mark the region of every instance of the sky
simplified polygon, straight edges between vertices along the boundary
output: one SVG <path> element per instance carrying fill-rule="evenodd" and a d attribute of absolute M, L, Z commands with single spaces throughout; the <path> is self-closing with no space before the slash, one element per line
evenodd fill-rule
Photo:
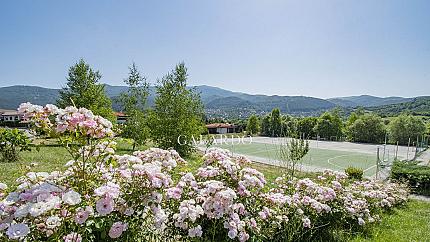
<path fill-rule="evenodd" d="M 175 67 L 177 63 L 184 61 L 189 71 L 189 85 L 208 85 L 253 94 L 314 96 L 323 98 L 365 94 L 381 96 L 410 96 L 430 95 L 430 1 L 401 0 L 338 0 L 288 1 L 256 0 L 238 1 L 234 0 L 120 1 L 32 1 L 9 1 L 0 2 L 0 86 L 21 85 L 34 85 L 53 88 L 65 86 L 68 68 L 82 58 L 102 74 L 101 82 L 113 85 L 122 85 L 128 73 L 128 67 L 134 62 L 152 84 Z"/>

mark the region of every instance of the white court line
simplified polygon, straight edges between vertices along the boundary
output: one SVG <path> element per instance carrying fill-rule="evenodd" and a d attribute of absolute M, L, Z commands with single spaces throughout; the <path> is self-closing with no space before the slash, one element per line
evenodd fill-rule
<path fill-rule="evenodd" d="M 342 157 L 349 156 L 355 156 L 350 154 L 348 156 L 348 154 L 346 155 L 341 155 L 333 157 L 328 159 L 327 162 L 332 165 L 338 167 L 342 169 L 344 169 L 347 167 L 343 167 L 331 162 L 331 160 Z M 374 165 L 362 171 L 365 172 L 377 166 L 375 165 Z"/>
<path fill-rule="evenodd" d="M 345 169 L 345 167 L 340 166 L 331 162 L 332 159 L 343 157 L 348 156 L 352 156 L 350 155 L 346 154 L 348 155 L 341 155 L 330 158 L 327 160 L 328 164 L 338 167 L 342 169 Z"/>
<path fill-rule="evenodd" d="M 374 165 L 370 167 L 362 171 L 365 172 L 377 166 L 378 165 Z"/>

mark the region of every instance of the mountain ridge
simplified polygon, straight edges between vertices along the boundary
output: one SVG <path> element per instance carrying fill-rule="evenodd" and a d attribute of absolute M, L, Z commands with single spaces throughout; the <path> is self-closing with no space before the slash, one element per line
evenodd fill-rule
<path fill-rule="evenodd" d="M 414 98 L 392 97 L 379 97 L 368 95 L 337 97 L 325 99 L 321 98 L 304 96 L 287 96 L 277 95 L 249 94 L 241 92 L 236 92 L 216 87 L 205 85 L 189 87 L 199 92 L 207 114 L 211 115 L 232 116 L 244 117 L 254 113 L 260 114 L 269 112 L 274 108 L 279 108 L 282 112 L 294 115 L 314 115 L 336 107 L 348 107 L 352 108 L 360 106 L 369 107 L 396 104 L 414 100 Z M 43 105 L 47 103 L 54 103 L 58 96 L 59 89 L 28 85 L 13 85 L 15 86 L 0 87 L 0 109 L 15 109 L 20 103 L 29 101 L 35 104 Z M 127 90 L 127 86 L 116 86 L 104 84 L 106 93 L 113 100 L 113 106 L 116 110 L 121 109 L 118 103 L 115 102 L 115 98 L 122 92 Z M 155 92 L 155 87 L 150 85 L 150 94 L 148 100 L 149 105 L 154 104 Z"/>

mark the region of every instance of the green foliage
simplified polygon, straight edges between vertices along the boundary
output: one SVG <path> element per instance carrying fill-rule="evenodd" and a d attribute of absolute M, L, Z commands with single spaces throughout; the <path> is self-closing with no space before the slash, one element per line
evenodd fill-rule
<path fill-rule="evenodd" d="M 349 167 L 345 169 L 345 173 L 347 174 L 349 178 L 358 180 L 362 180 L 363 176 L 363 169 L 355 167 L 349 166 Z"/>
<path fill-rule="evenodd" d="M 367 109 L 375 112 L 382 116 L 396 116 L 400 114 L 407 113 L 411 114 L 412 115 L 417 115 L 430 116 L 430 96 L 425 96 L 421 97 L 417 97 L 412 100 L 412 101 L 395 104 L 386 105 L 374 107 L 369 107 L 365 109 Z"/>
<path fill-rule="evenodd" d="M 282 123 L 280 111 L 278 108 L 276 108 L 272 110 L 270 118 L 270 130 L 269 132 L 271 133 L 270 136 L 275 137 L 281 137 L 282 135 Z"/>
<path fill-rule="evenodd" d="M 336 109 L 335 111 L 331 112 L 326 112 L 321 115 L 318 119 L 314 129 L 314 132 L 321 137 L 330 140 L 334 137 L 341 137 L 342 133 L 343 123 L 339 113 Z"/>
<path fill-rule="evenodd" d="M 426 166 L 420 165 L 416 162 L 400 161 L 394 161 L 391 171 L 391 178 L 403 182 L 408 182 L 412 190 L 416 193 L 424 195 L 430 195 L 430 167 Z"/>
<path fill-rule="evenodd" d="M 201 133 L 203 129 L 203 106 L 199 94 L 192 89 L 187 89 L 186 85 L 187 77 L 187 70 L 184 63 L 179 63 L 173 71 L 162 78 L 159 83 L 156 89 L 157 95 L 154 109 L 150 116 L 150 134 L 152 139 L 157 143 L 160 148 L 174 148 L 181 155 L 186 156 L 190 154 L 194 148 L 192 141 L 193 136 L 198 137 Z"/>
<path fill-rule="evenodd" d="M 24 132 L 17 129 L 5 129 L 1 128 L 0 131 L 0 147 L 1 161 L 6 162 L 15 162 L 19 160 L 19 152 L 21 151 L 30 150 L 29 146 L 30 142 L 29 138 L 27 136 Z"/>
<path fill-rule="evenodd" d="M 279 146 L 279 157 L 280 159 L 284 164 L 287 168 L 291 177 L 294 177 L 294 175 L 296 168 L 297 163 L 301 161 L 301 160 L 309 151 L 309 143 L 307 140 L 303 139 L 297 139 L 293 138 Z"/>
<path fill-rule="evenodd" d="M 297 131 L 297 119 L 289 115 L 286 115 L 281 117 L 282 121 L 281 132 L 280 136 L 291 137 L 296 137 L 298 136 Z"/>
<path fill-rule="evenodd" d="M 300 119 L 299 118 L 297 125 L 297 131 L 299 135 L 299 136 L 309 138 L 316 137 L 316 132 L 315 134 L 314 127 L 316 126 L 317 122 L 317 118 L 315 117 L 305 117 Z"/>
<path fill-rule="evenodd" d="M 281 114 L 279 109 L 275 107 L 269 115 L 264 116 L 261 122 L 261 134 L 266 136 L 275 137 L 286 137 L 284 136 L 293 137 L 297 137 L 297 120 L 290 116 L 285 116 Z"/>
<path fill-rule="evenodd" d="M 149 91 L 148 92 L 149 86 L 145 77 L 141 76 L 134 62 L 131 67 L 129 67 L 130 72 L 128 78 L 123 81 L 128 85 L 128 90 L 120 94 L 119 100 L 122 106 L 125 113 L 128 117 L 126 123 L 122 128 L 122 132 L 121 134 L 123 137 L 133 139 L 133 151 L 137 145 L 143 145 L 148 138 L 149 134 L 149 129 L 147 125 L 145 106 Z"/>
<path fill-rule="evenodd" d="M 408 115 L 402 114 L 391 121 L 388 127 L 391 142 L 395 143 L 398 142 L 403 145 L 408 144 L 410 138 L 411 140 L 411 144 L 415 141 L 417 137 L 421 137 L 425 133 L 426 129 L 425 125 L 421 118 Z"/>
<path fill-rule="evenodd" d="M 363 114 L 365 115 L 356 116 L 354 121 L 349 125 L 347 127 L 348 139 L 354 142 L 379 143 L 383 141 L 386 133 L 384 124 L 382 118 L 376 115 L 372 114 Z"/>
<path fill-rule="evenodd" d="M 80 61 L 70 68 L 67 79 L 67 87 L 63 88 L 59 93 L 59 98 L 57 101 L 57 105 L 62 108 L 69 106 L 82 107 L 92 110 L 94 114 L 102 116 L 112 121 L 115 119 L 113 115 L 111 101 L 107 96 L 104 89 L 104 85 L 99 83 L 101 76 L 101 74 L 97 71 L 92 70 L 88 64 L 81 58 Z"/>
<path fill-rule="evenodd" d="M 261 123 L 261 134 L 265 136 L 270 136 L 270 115 L 267 115 L 263 117 Z"/>
<path fill-rule="evenodd" d="M 260 130 L 259 123 L 258 119 L 256 115 L 251 115 L 248 120 L 247 128 L 247 132 L 252 135 L 258 134 Z"/>

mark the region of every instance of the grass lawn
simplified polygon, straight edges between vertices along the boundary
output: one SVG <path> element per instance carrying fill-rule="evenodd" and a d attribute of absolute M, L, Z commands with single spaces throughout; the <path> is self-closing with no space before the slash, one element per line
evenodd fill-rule
<path fill-rule="evenodd" d="M 25 151 L 20 153 L 20 162 L 0 162 L 0 182 L 3 182 L 9 185 L 15 184 L 15 179 L 27 173 L 29 171 L 26 167 L 32 163 L 36 163 L 36 165 L 30 169 L 33 171 L 46 171 L 63 170 L 66 162 L 72 159 L 68 152 L 62 147 L 52 147 L 49 146 L 45 147 L 40 147 L 40 150 L 38 151 L 34 148 L 30 151 Z"/>
<path fill-rule="evenodd" d="M 410 200 L 405 207 L 400 209 L 396 208 L 393 212 L 394 213 L 383 216 L 380 224 L 372 229 L 367 237 L 359 236 L 351 240 L 355 242 L 362 241 L 375 241 L 380 242 L 393 241 L 397 242 L 410 241 L 418 241 L 416 242 L 430 241 L 430 203 L 417 200 Z"/>
<path fill-rule="evenodd" d="M 31 151 L 25 151 L 20 153 L 20 158 L 19 162 L 0 162 L 0 181 L 9 185 L 16 184 L 15 180 L 29 171 L 28 166 L 34 164 L 36 165 L 31 167 L 31 171 L 46 171 L 63 170 L 65 169 L 64 164 L 72 158 L 65 148 L 56 146 L 56 141 L 53 139 L 46 139 L 44 140 L 35 140 L 34 144 L 45 144 L 45 146 L 40 146 L 39 150 L 32 146 Z M 117 154 L 132 154 L 132 144 L 126 140 L 119 140 L 117 143 Z M 141 147 L 136 147 L 136 149 L 144 149 L 147 147 L 143 146 Z"/>

